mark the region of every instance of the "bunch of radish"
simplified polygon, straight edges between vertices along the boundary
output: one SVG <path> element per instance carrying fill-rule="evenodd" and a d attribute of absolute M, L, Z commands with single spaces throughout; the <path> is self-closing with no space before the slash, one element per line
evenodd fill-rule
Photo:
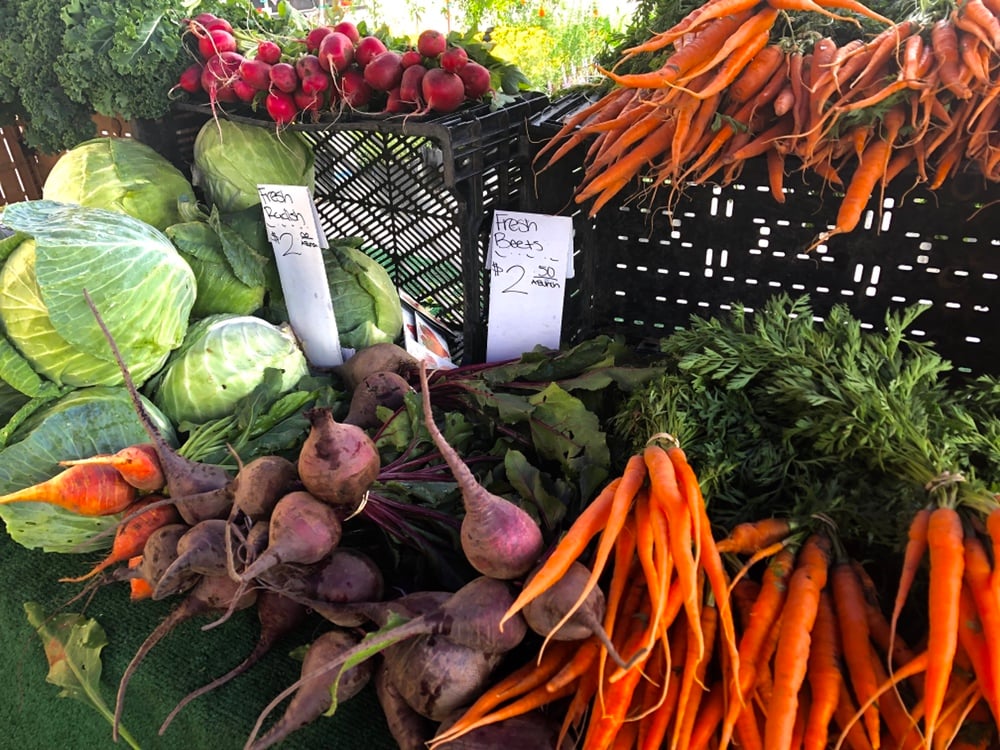
<path fill-rule="evenodd" d="M 493 91 L 490 70 L 470 58 L 464 48 L 449 44 L 444 33 L 430 29 L 423 31 L 412 48 L 391 50 L 380 37 L 362 34 L 357 25 L 349 21 L 313 27 L 303 39 L 283 47 L 271 39 L 247 39 L 234 30 L 229 21 L 204 12 L 187 21 L 186 32 L 194 37 L 198 58 L 181 76 L 176 87 L 192 95 L 206 95 L 213 108 L 219 103 L 243 103 L 256 108 L 262 104 L 269 118 L 282 125 L 345 111 L 424 114 L 453 112 L 467 102 L 480 101 Z"/>

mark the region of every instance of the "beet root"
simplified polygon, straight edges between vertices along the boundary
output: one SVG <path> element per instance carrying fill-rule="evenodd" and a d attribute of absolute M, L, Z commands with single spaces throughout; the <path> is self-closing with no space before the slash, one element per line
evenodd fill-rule
<path fill-rule="evenodd" d="M 453 739 L 440 742 L 432 740 L 431 746 L 436 750 L 504 750 L 515 748 L 532 748 L 532 750 L 556 750 L 559 737 L 560 725 L 553 717 L 536 710 L 532 712 L 480 727 Z M 442 730 L 448 727 L 447 721 L 440 726 Z"/>
<path fill-rule="evenodd" d="M 433 734 L 433 723 L 426 717 L 415 711 L 404 698 L 389 678 L 389 667 L 384 657 L 375 669 L 373 680 L 377 697 L 391 735 L 401 750 L 425 750 L 428 742 Z"/>
<path fill-rule="evenodd" d="M 365 429 L 377 428 L 382 422 L 378 415 L 378 407 L 384 407 L 394 412 L 404 404 L 406 394 L 413 391 L 407 380 L 397 373 L 388 371 L 381 371 L 368 375 L 353 391 L 348 413 L 342 422 Z"/>
<path fill-rule="evenodd" d="M 360 383 L 369 375 L 376 372 L 394 372 L 406 378 L 417 373 L 419 365 L 418 360 L 403 348 L 393 343 L 379 343 L 358 350 L 342 364 L 333 369 L 341 377 L 348 391 L 353 392 Z"/>
<path fill-rule="evenodd" d="M 311 424 L 311 429 L 300 449 L 297 468 L 302 484 L 314 497 L 329 504 L 353 507 L 361 503 L 365 495 L 377 477 L 381 468 L 380 456 L 373 442 L 364 430 L 354 425 L 336 422 L 329 408 L 314 408 L 305 413 Z"/>
<path fill-rule="evenodd" d="M 176 557 L 164 571 L 155 584 L 152 596 L 153 600 L 161 600 L 191 585 L 202 575 L 223 575 L 227 573 L 227 556 L 225 542 L 227 522 L 221 519 L 208 519 L 191 526 L 176 542 Z"/>

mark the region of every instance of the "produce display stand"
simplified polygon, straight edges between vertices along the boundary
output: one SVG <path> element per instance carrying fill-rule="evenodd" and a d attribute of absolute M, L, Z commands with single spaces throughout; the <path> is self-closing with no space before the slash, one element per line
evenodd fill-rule
<path fill-rule="evenodd" d="M 328 122 L 290 126 L 311 142 L 316 161 L 315 203 L 326 235 L 363 238 L 363 249 L 386 268 L 399 289 L 440 316 L 443 323 L 461 335 L 452 352 L 455 358 L 481 362 L 485 353 L 486 286 L 484 271 L 490 218 L 494 209 L 529 210 L 533 201 L 528 174 L 529 145 L 526 133 L 527 120 L 548 105 L 548 98 L 538 92 L 526 92 L 507 105 L 493 110 L 486 104 L 468 107 L 447 115 L 416 116 L 350 115 Z M 212 116 L 207 106 L 181 105 L 169 122 L 138 122 L 133 136 L 158 150 L 189 175 L 195 135 Z M 267 120 L 228 114 L 233 121 L 274 128 Z"/>
<path fill-rule="evenodd" d="M 536 175 L 537 211 L 575 215 L 576 274 L 567 304 L 564 339 L 576 340 L 599 333 L 619 333 L 638 346 L 686 324 L 691 316 L 723 315 L 734 302 L 756 309 L 775 293 L 807 294 L 818 315 L 840 302 L 865 323 L 879 328 L 887 311 L 919 303 L 931 304 L 910 333 L 914 339 L 930 341 L 961 370 L 973 373 L 1000 373 L 1000 333 L 996 325 L 1000 283 L 1000 233 L 996 232 L 1000 187 L 972 173 L 962 173 L 933 192 L 919 185 L 912 189 L 904 174 L 891 183 L 884 196 L 871 199 L 863 225 L 853 232 L 832 238 L 825 247 L 805 252 L 814 237 L 834 222 L 840 197 L 808 175 L 789 174 L 785 204 L 780 204 L 770 195 L 763 157 L 747 165 L 736 182 L 726 186 L 686 186 L 672 213 L 666 210 L 668 188 L 660 186 L 654 198 L 630 197 L 650 186 L 634 183 L 593 218 L 586 217 L 590 204 L 575 205 L 571 192 L 580 179 L 582 148 Z M 585 102 L 581 94 L 560 98 L 530 120 L 530 142 L 540 145 L 557 131 L 563 120 Z"/>

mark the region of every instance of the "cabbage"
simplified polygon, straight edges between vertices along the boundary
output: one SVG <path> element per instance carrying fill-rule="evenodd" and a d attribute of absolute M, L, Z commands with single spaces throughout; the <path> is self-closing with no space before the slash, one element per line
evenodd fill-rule
<path fill-rule="evenodd" d="M 62 470 L 58 461 L 89 457 L 101 453 L 112 453 L 126 446 L 149 441 L 124 387 L 99 387 L 74 390 L 41 411 L 34 414 L 15 432 L 10 445 L 0 452 L 0 494 L 7 494 L 47 479 Z M 96 543 L 89 540 L 92 536 L 118 523 L 120 514 L 104 517 L 84 517 L 45 503 L 17 503 L 0 506 L 0 514 L 11 537 L 23 546 L 57 552 L 83 552 L 111 545 L 112 535 L 108 534 Z M 176 434 L 166 418 L 147 399 L 142 400 L 155 424 L 168 442 L 176 446 Z"/>
<path fill-rule="evenodd" d="M 282 370 L 280 393 L 289 392 L 308 371 L 306 358 L 289 330 L 253 316 L 214 315 L 192 324 L 183 344 L 170 358 L 154 384 L 153 402 L 178 426 L 186 422 L 198 424 L 230 414 L 239 400 L 252 392 L 263 381 L 266 367 Z"/>
<path fill-rule="evenodd" d="M 357 247 L 342 243 L 332 245 L 323 255 L 341 344 L 343 348 L 358 350 L 375 344 L 395 341 L 402 333 L 402 313 L 399 295 L 388 273 L 384 267 Z"/>
<path fill-rule="evenodd" d="M 203 191 L 208 203 L 223 212 L 238 211 L 260 204 L 257 184 L 303 185 L 313 189 L 315 181 L 314 156 L 311 145 L 297 132 L 286 130 L 279 134 L 272 128 L 238 123 L 224 119 L 207 121 L 197 135 L 194 145 L 193 183 Z"/>
<path fill-rule="evenodd" d="M 87 141 L 64 153 L 52 168 L 43 186 L 43 199 L 117 211 L 135 217 L 161 230 L 180 220 L 178 201 L 194 201 L 194 190 L 187 178 L 164 157 L 150 147 L 131 138 L 102 137 Z"/>
<path fill-rule="evenodd" d="M 4 223 L 33 237 L 21 242 L 0 269 L 0 319 L 10 340 L 35 370 L 57 384 L 74 387 L 121 384 L 121 372 L 82 292 L 88 291 L 117 344 L 138 385 L 162 367 L 170 352 L 182 343 L 196 292 L 194 273 L 164 234 L 136 218 L 116 212 L 42 200 L 10 204 L 2 215 Z"/>

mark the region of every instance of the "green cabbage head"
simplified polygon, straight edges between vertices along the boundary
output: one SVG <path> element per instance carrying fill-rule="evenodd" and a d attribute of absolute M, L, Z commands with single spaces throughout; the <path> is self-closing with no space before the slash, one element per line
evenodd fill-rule
<path fill-rule="evenodd" d="M 281 392 L 289 392 L 308 371 L 306 358 L 290 330 L 254 316 L 220 315 L 205 317 L 190 326 L 183 345 L 171 356 L 155 384 L 154 402 L 177 426 L 185 423 L 200 424 L 230 414 L 238 401 L 249 394 L 263 381 L 266 367 L 282 370 Z"/>
<path fill-rule="evenodd" d="M 195 275 L 163 232 L 131 216 L 107 210 L 41 200 L 11 204 L 3 211 L 2 222 L 28 236 L 9 256 L 0 271 L 0 321 L 9 339 L 37 372 L 61 386 L 120 385 L 123 377 L 83 292 L 87 291 L 108 327 L 137 385 L 142 383 L 161 368 L 172 350 L 183 342 L 196 293 Z"/>
<path fill-rule="evenodd" d="M 347 349 L 360 349 L 379 343 L 393 342 L 401 335 L 403 322 L 399 294 L 388 273 L 383 266 L 360 249 L 345 242 L 332 244 L 323 254 L 341 346 Z"/>
<path fill-rule="evenodd" d="M 208 203 L 222 212 L 238 211 L 260 204 L 257 184 L 303 185 L 313 189 L 315 185 L 314 154 L 310 145 L 299 132 L 285 130 L 279 134 L 272 128 L 235 122 L 225 119 L 207 121 L 196 137 L 193 154 L 194 162 L 192 173 L 194 184 L 202 189 Z"/>
<path fill-rule="evenodd" d="M 188 179 L 164 157 L 152 148 L 131 138 L 117 137 L 102 137 L 87 141 L 65 152 L 52 168 L 43 186 L 43 199 L 117 211 L 137 218 L 161 230 L 180 220 L 178 201 L 194 202 L 194 190 Z"/>

